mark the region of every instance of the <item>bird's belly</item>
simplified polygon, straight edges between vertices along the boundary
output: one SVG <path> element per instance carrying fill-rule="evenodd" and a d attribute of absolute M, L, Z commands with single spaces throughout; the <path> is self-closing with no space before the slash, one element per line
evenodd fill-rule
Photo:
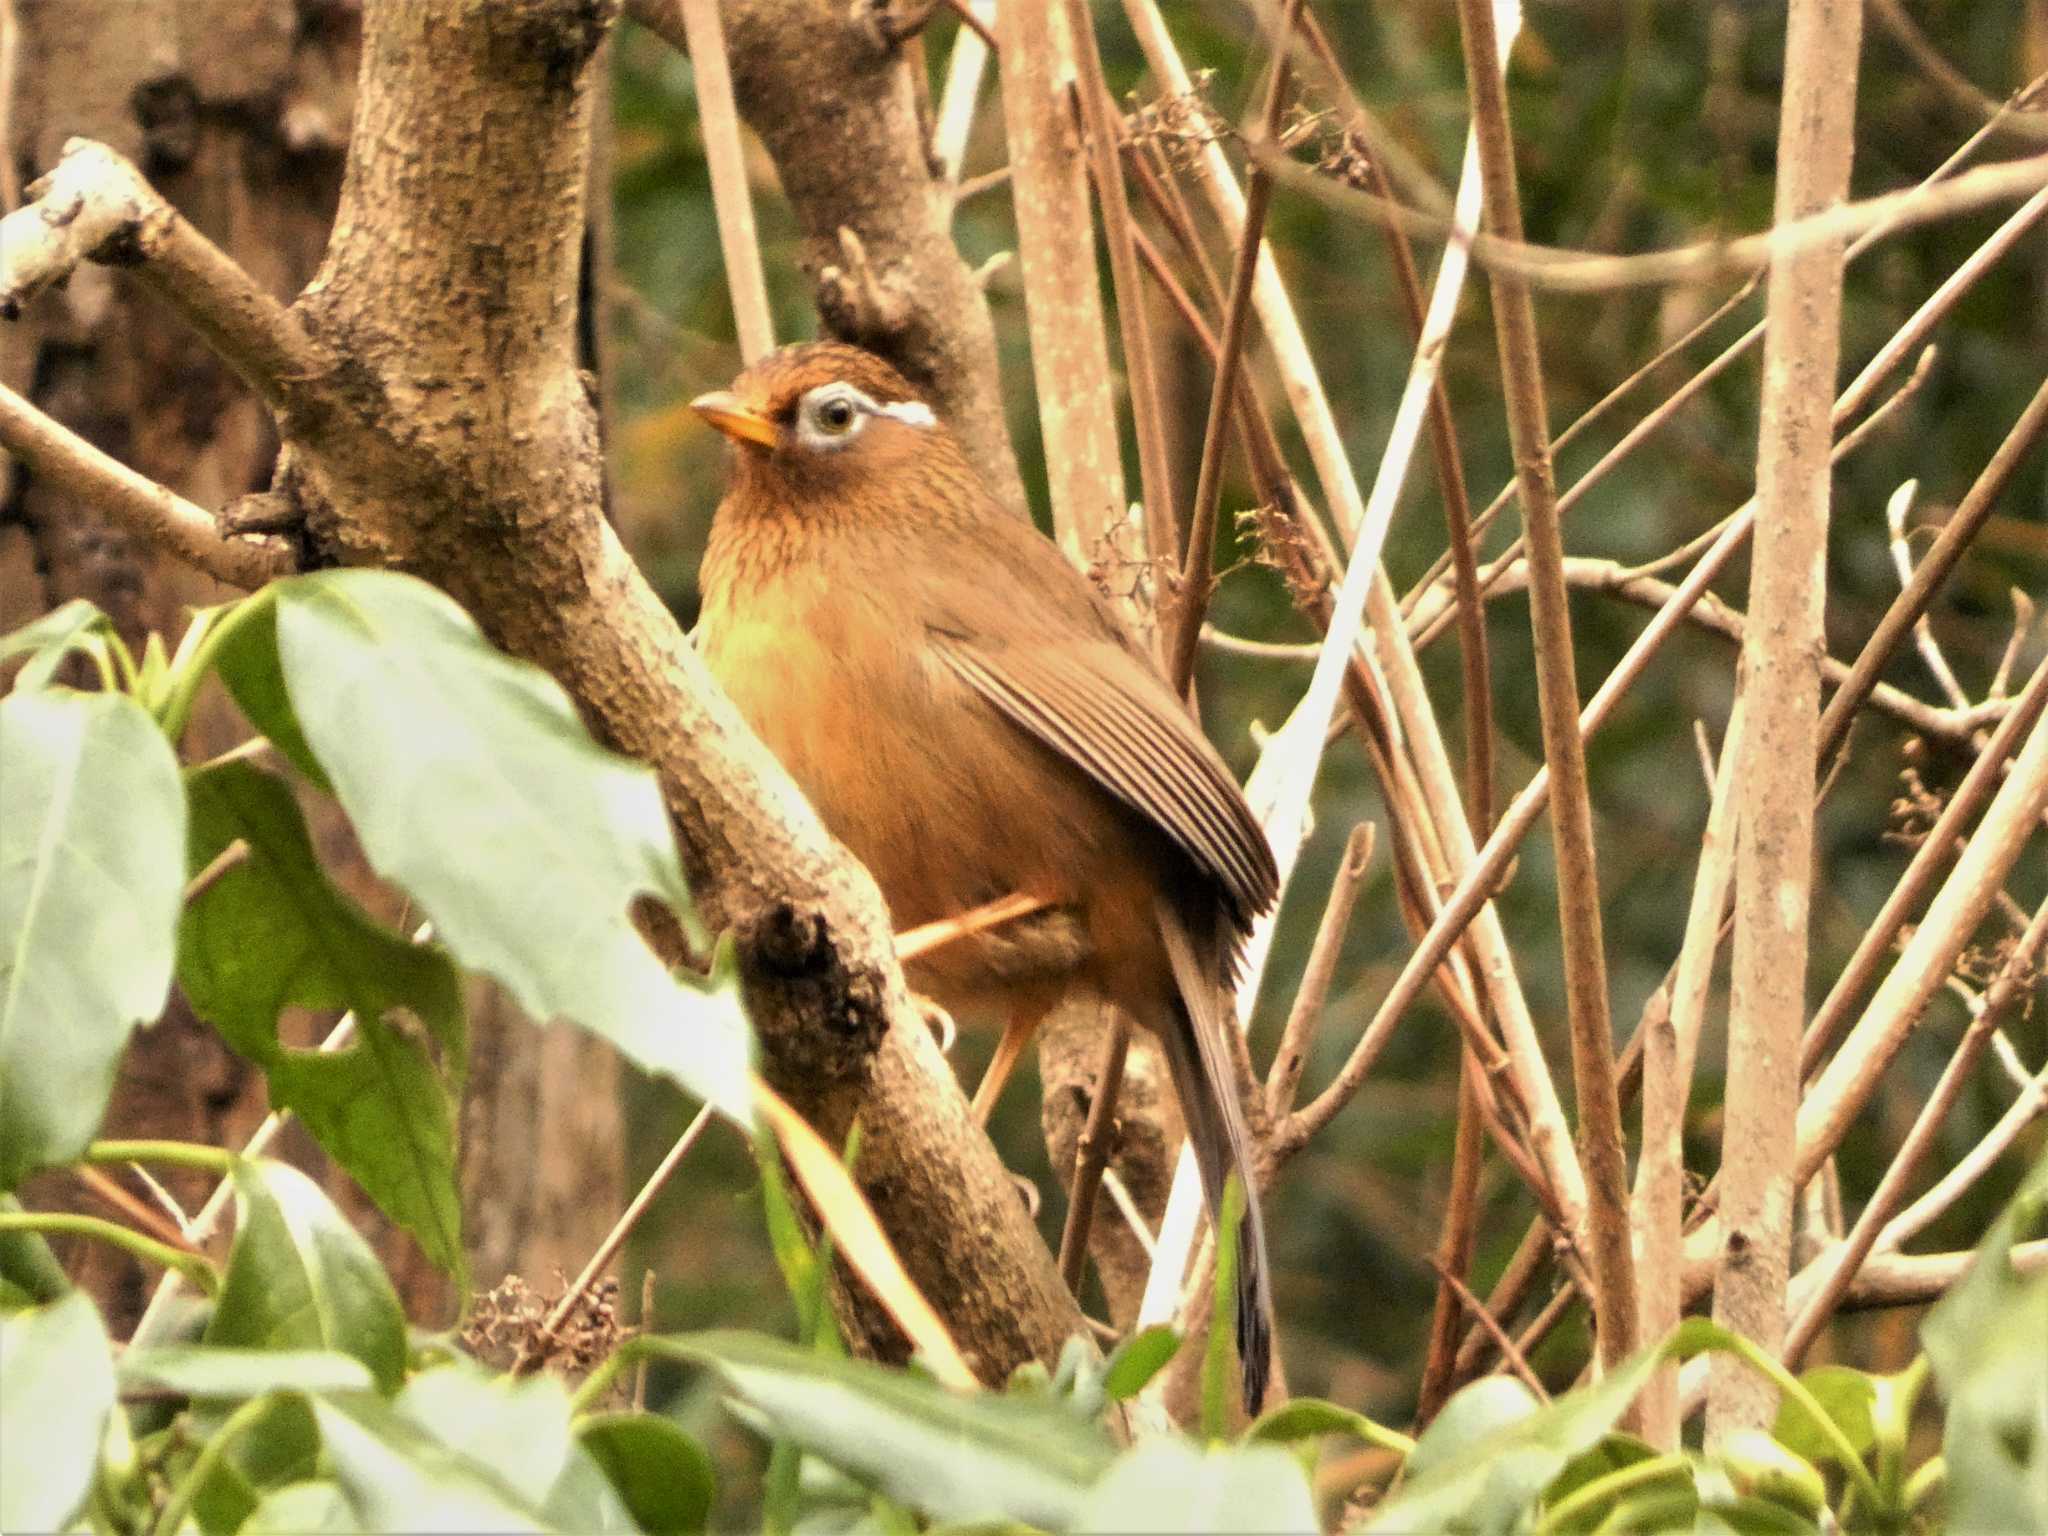
<path fill-rule="evenodd" d="M 1004 719 L 922 646 L 922 638 L 864 631 L 843 603 L 809 605 L 808 623 L 725 623 L 706 638 L 706 659 L 743 714 L 803 790 L 826 825 L 874 874 L 898 931 L 955 915 L 1016 892 L 1044 898 L 1054 909 L 943 946 L 911 966 L 912 983 L 958 1012 L 1003 1008 L 1020 992 L 1053 990 L 1094 960 L 1093 918 L 1112 866 L 1128 862 L 1126 819 L 1097 787 Z"/>

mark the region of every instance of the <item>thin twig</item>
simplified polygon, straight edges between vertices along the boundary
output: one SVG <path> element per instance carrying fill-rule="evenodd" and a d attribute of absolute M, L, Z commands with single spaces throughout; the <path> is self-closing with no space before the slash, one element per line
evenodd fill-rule
<path fill-rule="evenodd" d="M 1795 1370 L 1821 1328 L 1849 1288 L 1850 1283 L 1904 1197 L 1907 1185 L 1932 1147 L 1975 1062 L 2003 1018 L 2038 980 L 2037 962 L 2048 945 L 2048 901 L 2037 909 L 2025 933 L 2010 951 L 1909 1132 L 1846 1238 L 1828 1249 L 1821 1275 L 1787 1332 L 1781 1358 Z"/>
<path fill-rule="evenodd" d="M 722 252 L 742 359 L 750 365 L 774 348 L 773 324 L 749 191 L 740 126 L 717 0 L 677 0 L 696 83 L 696 97 Z"/>
<path fill-rule="evenodd" d="M 1130 1022 L 1122 1010 L 1116 1010 L 1097 1072 L 1094 1096 L 1086 1122 L 1076 1144 L 1074 1171 L 1059 1251 L 1059 1267 L 1067 1288 L 1078 1297 L 1087 1254 L 1088 1236 L 1103 1175 L 1116 1141 L 1114 1119 L 1117 1099 L 1121 1089 L 1130 1038 Z"/>
<path fill-rule="evenodd" d="M 1551 1397 L 1519 1348 L 1484 1303 L 1464 1282 L 1434 1254 L 1427 1259 L 1443 1286 L 1494 1340 L 1514 1373 L 1532 1392 L 1540 1403 L 1548 1403 Z M 1425 1421 L 1431 1416 L 1426 1410 L 1418 1410 L 1418 1417 Z"/>
<path fill-rule="evenodd" d="M 1849 202 L 1758 234 L 1627 256 L 1544 246 L 1484 234 L 1459 243 L 1451 221 L 1352 188 L 1289 159 L 1277 145 L 1248 139 L 1247 154 L 1272 165 L 1277 178 L 1334 208 L 1372 222 L 1394 222 L 1412 235 L 1470 245 L 1472 260 L 1490 273 L 1505 274 L 1546 292 L 1583 294 L 1615 292 L 1631 288 L 1694 284 L 1751 272 L 1815 246 L 1874 232 L 1887 239 L 1919 225 L 1950 220 L 1991 206 L 2028 198 L 2048 183 L 2048 154 L 1979 167 L 1941 181 Z"/>
<path fill-rule="evenodd" d="M 1912 571 L 1905 521 L 1918 489 L 1918 481 L 1910 479 L 1901 484 L 1887 500 L 1885 511 L 1889 548 L 1902 589 L 1910 583 Z M 1939 645 L 1927 616 L 1923 613 L 1915 622 L 1913 629 L 1915 648 L 1952 707 L 1966 708 L 1969 701 Z"/>
<path fill-rule="evenodd" d="M 1291 1110 L 1314 1035 L 1318 1027 L 1359 892 L 1370 866 L 1375 840 L 1375 825 L 1366 821 L 1354 827 L 1348 837 L 1270 1070 L 1266 1089 L 1268 1116 L 1277 1122 Z"/>
<path fill-rule="evenodd" d="M 182 1232 L 162 1215 L 122 1188 L 98 1168 L 88 1164 L 75 1164 L 70 1170 L 88 1190 L 168 1246 L 198 1255 L 199 1251 Z"/>
<path fill-rule="evenodd" d="M 1120 120 L 1111 105 L 1086 0 L 1064 0 L 1076 74 L 1074 91 L 1086 137 L 1088 155 L 1110 261 L 1127 391 L 1138 452 L 1148 558 L 1172 562 L 1179 543 L 1160 377 L 1132 232 L 1133 226 L 1119 153 Z"/>
<path fill-rule="evenodd" d="M 19 457 L 40 480 L 105 512 L 142 539 L 224 582 L 250 591 L 292 570 L 296 562 L 287 546 L 277 539 L 224 539 L 212 514 L 162 485 L 134 471 L 42 412 L 21 396 L 0 383 L 0 446 Z"/>
<path fill-rule="evenodd" d="M 2048 709 L 2048 658 L 2044 660 L 1955 789 L 1877 913 L 1859 935 L 1857 944 L 1804 1033 L 1799 1059 L 1801 1077 L 1811 1076 L 1848 1023 L 1850 1012 L 1875 981 L 1900 931 L 1954 856 L 1961 830 L 1970 824 L 1998 786 L 2007 761 Z"/>
<path fill-rule="evenodd" d="M 513 1375 L 528 1374 L 541 1364 L 558 1331 L 579 1306 L 586 1292 L 600 1277 L 653 1202 L 665 1188 L 712 1118 L 713 1108 L 709 1103 L 702 1106 L 611 1228 L 582 1269 L 534 1334 L 523 1341 L 510 1369 Z"/>
<path fill-rule="evenodd" d="M 230 872 L 248 860 L 251 852 L 250 846 L 245 839 L 237 837 L 231 841 L 201 870 L 190 879 L 183 892 L 182 899 L 185 906 L 195 902 Z"/>
<path fill-rule="evenodd" d="M 1903 1211 L 1889 1221 L 1876 1239 L 1875 1250 L 1881 1256 L 1895 1253 L 1940 1218 L 2008 1153 L 2020 1136 L 2048 1110 L 2048 1066 L 2032 1078 L 2028 1090 L 2020 1095 L 1967 1153 L 1944 1172 L 1940 1179 Z"/>
<path fill-rule="evenodd" d="M 1597 871 L 1563 558 L 1533 302 L 1527 283 L 1498 269 L 1490 274 L 1509 428 L 1516 462 L 1532 575 L 1531 602 L 1544 756 L 1554 779 L 1550 807 L 1558 874 L 1559 914 L 1581 1153 L 1588 1199 L 1599 1357 L 1612 1369 L 1636 1348 L 1636 1296 L 1627 1207 L 1627 1175 L 1616 1086 Z M 1519 241 L 1522 225 L 1505 86 L 1491 0 L 1459 0 L 1474 137 L 1483 173 L 1487 229 Z"/>
<path fill-rule="evenodd" d="M 1227 434 L 1252 306 L 1251 295 L 1272 187 L 1272 176 L 1254 169 L 1247 183 L 1244 217 L 1225 306 L 1177 602 L 1171 616 L 1165 651 L 1169 684 L 1184 695 L 1191 680 L 1197 640 L 1213 586 L 1212 565 Z M 1261 114 L 1265 135 L 1277 136 L 1290 82 L 1286 46 L 1300 12 L 1302 0 L 1286 0 Z"/>
<path fill-rule="evenodd" d="M 1456 1122 L 1451 1172 L 1438 1248 L 1429 1260 L 1439 1279 L 1417 1398 L 1417 1422 L 1430 1422 L 1449 1395 L 1456 1364 L 1461 1318 L 1467 1311 L 1494 1334 L 1511 1362 L 1526 1370 L 1506 1335 L 1465 1283 L 1476 1244 L 1479 1212 L 1478 1194 L 1486 1130 L 1480 1115 L 1481 1067 L 1470 1050 L 1461 1052 Z"/>

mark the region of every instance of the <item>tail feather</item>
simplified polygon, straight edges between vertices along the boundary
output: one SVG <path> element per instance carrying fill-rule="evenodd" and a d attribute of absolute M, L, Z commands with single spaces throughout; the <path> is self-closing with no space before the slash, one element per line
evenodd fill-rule
<path fill-rule="evenodd" d="M 1262 1209 L 1254 1174 L 1250 1132 L 1239 1097 L 1233 1055 L 1223 1031 L 1229 1027 L 1222 1014 L 1221 966 L 1214 936 L 1191 933 L 1185 917 L 1162 900 L 1157 911 L 1179 992 L 1173 1019 L 1154 1026 L 1162 1040 L 1212 1220 L 1219 1220 L 1227 1175 L 1237 1172 L 1245 1194 L 1244 1215 L 1239 1228 L 1236 1288 L 1236 1334 L 1246 1412 L 1256 1416 L 1263 1401 L 1270 1371 L 1274 1310 Z"/>

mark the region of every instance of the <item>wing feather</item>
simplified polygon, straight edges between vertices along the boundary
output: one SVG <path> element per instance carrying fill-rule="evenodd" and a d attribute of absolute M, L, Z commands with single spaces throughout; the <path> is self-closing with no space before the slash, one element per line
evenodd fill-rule
<path fill-rule="evenodd" d="M 1165 687 L 1132 653 L 1109 641 L 984 646 L 962 635 L 933 631 L 933 644 L 954 672 L 1013 722 L 1075 764 L 1115 797 L 1149 819 L 1220 885 L 1235 926 L 1242 930 L 1275 899 L 1278 878 L 1269 844 L 1228 771 Z"/>

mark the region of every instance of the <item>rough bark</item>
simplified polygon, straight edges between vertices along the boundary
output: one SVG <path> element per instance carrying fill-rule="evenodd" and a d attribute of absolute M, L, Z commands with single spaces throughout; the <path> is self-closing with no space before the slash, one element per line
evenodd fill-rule
<path fill-rule="evenodd" d="M 735 931 L 767 1077 L 832 1141 L 860 1119 L 864 1149 L 857 1175 L 904 1259 L 985 1379 L 999 1380 L 1025 1358 L 1050 1358 L 1080 1319 L 905 992 L 873 882 L 832 843 L 784 773 L 750 735 L 599 514 L 600 471 L 591 410 L 574 368 L 573 314 L 583 165 L 589 134 L 588 60 L 616 10 L 615 0 L 507 5 L 452 21 L 432 0 L 377 0 L 365 8 L 365 69 L 335 240 L 295 313 L 334 365 L 286 407 L 288 450 L 277 484 L 304 508 L 308 537 L 323 557 L 407 569 L 448 589 L 500 645 L 545 667 L 566 686 L 600 736 L 657 767 L 693 886 L 713 923 Z M 853 1297 L 859 1342 L 880 1355 L 901 1353 L 893 1327 Z"/>

